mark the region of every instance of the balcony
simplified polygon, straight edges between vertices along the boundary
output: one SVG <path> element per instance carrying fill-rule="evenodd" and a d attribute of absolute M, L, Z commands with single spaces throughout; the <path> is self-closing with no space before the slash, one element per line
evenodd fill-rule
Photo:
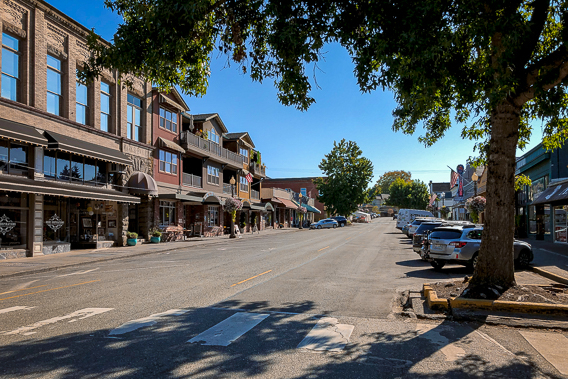
<path fill-rule="evenodd" d="M 232 193 L 231 188 L 231 184 L 223 183 L 223 192 L 224 194 L 228 194 L 231 195 Z"/>
<path fill-rule="evenodd" d="M 260 200 L 260 192 L 255 190 L 251 190 L 251 199 L 256 200 Z"/>
<path fill-rule="evenodd" d="M 269 199 L 277 197 L 280 198 L 287 199 L 287 200 L 291 199 L 291 193 L 283 189 L 277 188 L 261 188 L 261 198 L 264 199 Z"/>
<path fill-rule="evenodd" d="M 183 131 L 181 134 L 182 147 L 187 150 L 201 156 L 205 156 L 222 163 L 226 163 L 240 169 L 243 168 L 243 164 L 245 157 L 222 147 L 218 144 L 212 141 L 204 139 L 201 137 L 197 136 L 189 131 Z"/>
<path fill-rule="evenodd" d="M 188 186 L 190 186 L 198 188 L 202 188 L 202 179 L 201 177 L 186 173 L 183 173 L 183 185 Z"/>
<path fill-rule="evenodd" d="M 262 177 L 266 177 L 266 167 L 255 162 L 252 162 L 250 165 L 250 170 L 253 175 L 256 175 Z"/>

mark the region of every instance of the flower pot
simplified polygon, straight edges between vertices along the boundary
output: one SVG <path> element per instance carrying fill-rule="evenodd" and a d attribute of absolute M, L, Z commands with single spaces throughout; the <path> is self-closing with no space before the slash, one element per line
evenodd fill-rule
<path fill-rule="evenodd" d="M 130 246 L 136 246 L 137 244 L 137 239 L 127 239 L 127 245 Z"/>
<path fill-rule="evenodd" d="M 150 239 L 151 243 L 160 243 L 161 237 L 157 237 L 153 236 Z"/>

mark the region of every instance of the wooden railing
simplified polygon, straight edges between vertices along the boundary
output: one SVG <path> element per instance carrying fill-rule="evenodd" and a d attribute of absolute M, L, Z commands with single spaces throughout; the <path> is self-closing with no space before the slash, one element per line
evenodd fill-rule
<path fill-rule="evenodd" d="M 199 188 L 202 188 L 202 178 L 198 176 L 192 175 L 194 174 L 183 173 L 183 185 L 191 186 Z"/>
<path fill-rule="evenodd" d="M 260 200 L 260 195 L 259 191 L 253 190 L 251 190 L 251 199 Z"/>
<path fill-rule="evenodd" d="M 266 169 L 265 167 L 254 162 L 250 164 L 250 170 L 253 174 L 263 176 L 263 177 L 266 176 L 266 172 L 265 174 Z"/>
<path fill-rule="evenodd" d="M 245 161 L 245 157 L 222 147 L 218 143 L 208 140 L 206 140 L 188 131 L 184 131 L 181 136 L 182 142 L 187 144 L 188 146 L 192 146 L 208 152 L 212 155 L 218 156 L 234 162 L 240 165 Z"/>

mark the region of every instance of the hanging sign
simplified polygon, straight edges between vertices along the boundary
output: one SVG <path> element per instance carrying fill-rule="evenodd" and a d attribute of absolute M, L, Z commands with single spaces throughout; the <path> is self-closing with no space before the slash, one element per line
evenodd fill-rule
<path fill-rule="evenodd" d="M 0 219 L 0 232 L 4 235 L 8 232 L 12 230 L 16 225 L 16 222 L 13 221 L 4 214 Z"/>
<path fill-rule="evenodd" d="M 463 181 L 464 166 L 461 164 L 459 164 L 456 170 L 459 175 L 458 176 L 458 181 L 457 185 L 458 185 L 457 195 L 455 199 L 457 201 L 462 201 L 464 196 Z"/>
<path fill-rule="evenodd" d="M 64 225 L 64 221 L 55 214 L 47 221 L 46 220 L 46 225 L 48 226 L 55 232 L 59 229 Z"/>

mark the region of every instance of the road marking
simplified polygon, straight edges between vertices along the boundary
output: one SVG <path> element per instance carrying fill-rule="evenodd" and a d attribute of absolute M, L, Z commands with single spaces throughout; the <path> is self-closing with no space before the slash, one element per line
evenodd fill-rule
<path fill-rule="evenodd" d="M 346 238 L 346 240 L 348 240 L 352 238 L 353 237 L 350 237 Z"/>
<path fill-rule="evenodd" d="M 14 298 L 36 294 L 51 291 L 76 286 L 86 284 L 97 282 L 101 281 L 99 280 L 95 280 L 91 281 L 65 286 L 55 288 L 44 290 L 39 291 L 26 294 L 18 295 L 10 297 L 0 299 L 0 301 L 1 301 Z"/>
<path fill-rule="evenodd" d="M 170 316 L 176 316 L 181 315 L 188 312 L 188 310 L 178 309 L 173 309 L 160 313 L 154 314 L 144 318 L 129 321 L 112 330 L 108 336 L 125 334 L 138 329 L 156 324 L 161 317 Z"/>
<path fill-rule="evenodd" d="M 48 286 L 46 285 L 42 285 L 38 286 L 26 288 L 23 288 L 15 290 L 8 291 L 6 292 L 0 293 L 0 295 L 7 294 L 20 291 L 33 289 Z"/>
<path fill-rule="evenodd" d="M 568 361 L 566 358 L 568 355 L 568 339 L 560 333 L 545 333 L 522 331 L 520 333 L 535 349 L 541 355 L 563 375 L 568 375 Z"/>
<path fill-rule="evenodd" d="M 300 343 L 297 347 L 298 348 L 320 351 L 327 351 L 338 352 L 342 351 L 348 342 L 354 328 L 354 325 L 342 324 L 338 324 L 337 318 L 325 317 L 320 319 L 304 339 Z"/>
<path fill-rule="evenodd" d="M 197 336 L 187 341 L 190 343 L 202 343 L 202 345 L 215 346 L 227 346 L 253 328 L 269 316 L 269 314 L 247 313 L 235 313 L 235 314 L 205 331 Z"/>
<path fill-rule="evenodd" d="M 317 250 L 319 252 L 326 249 L 330 247 L 331 246 L 327 246 L 321 249 Z"/>
<path fill-rule="evenodd" d="M 253 279 L 259 277 L 272 271 L 273 270 L 269 270 L 267 271 L 252 277 L 239 282 L 232 285 L 230 286 L 233 287 Z"/>
<path fill-rule="evenodd" d="M 37 322 L 33 324 L 26 326 L 21 327 L 9 332 L 0 333 L 0 335 L 11 335 L 20 334 L 29 335 L 31 331 L 47 325 L 53 324 L 63 320 L 72 319 L 76 318 L 80 320 L 100 314 L 113 310 L 113 308 L 84 308 L 86 309 L 79 310 L 67 315 L 53 318 Z"/>
<path fill-rule="evenodd" d="M 32 309 L 35 307 L 19 306 L 15 306 L 13 307 L 2 309 L 0 309 L 0 314 L 7 313 L 15 311 L 22 310 Z"/>
<path fill-rule="evenodd" d="M 424 338 L 428 340 L 437 345 L 443 347 L 439 350 L 446 356 L 446 362 L 453 362 L 459 359 L 464 357 L 466 355 L 464 350 L 456 345 L 455 342 L 450 343 L 449 339 L 440 334 L 440 330 L 433 330 L 440 327 L 439 325 L 427 324 L 417 324 L 416 326 L 417 336 Z"/>
<path fill-rule="evenodd" d="M 95 268 L 90 270 L 82 271 L 66 274 L 57 276 L 55 277 L 62 277 L 74 275 L 80 275 L 88 273 L 94 271 L 99 270 L 99 268 Z"/>

